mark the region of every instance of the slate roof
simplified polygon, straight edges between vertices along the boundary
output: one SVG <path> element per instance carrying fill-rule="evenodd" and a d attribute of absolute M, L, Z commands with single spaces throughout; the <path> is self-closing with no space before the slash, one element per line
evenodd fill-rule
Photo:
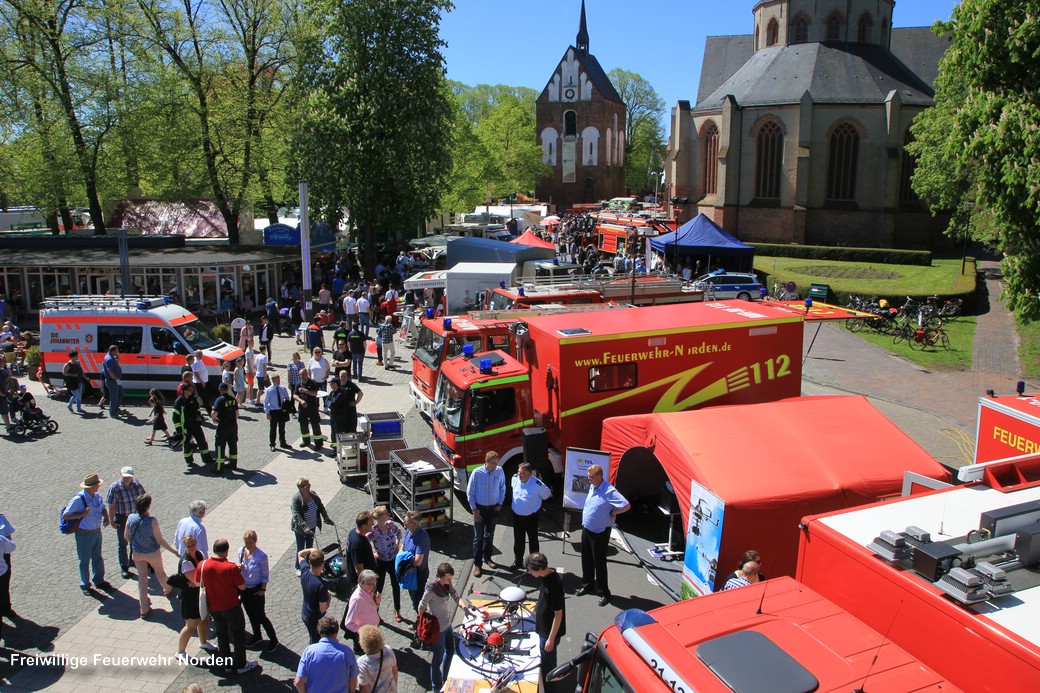
<path fill-rule="evenodd" d="M 926 106 L 933 104 L 933 85 L 941 56 L 949 42 L 945 37 L 936 37 L 927 27 L 893 30 L 891 51 L 873 44 L 835 42 L 809 43 L 773 47 L 752 52 L 752 36 L 707 37 L 696 110 L 716 110 L 726 94 L 732 94 L 741 106 L 790 104 L 799 102 L 806 89 L 817 103 L 882 103 L 892 89 L 901 90 L 904 104 Z"/>
<path fill-rule="evenodd" d="M 610 81 L 605 72 L 594 55 L 570 46 L 567 50 L 573 50 L 578 61 L 595 88 L 604 99 L 621 104 L 624 102 Z M 563 62 L 567 55 L 566 50 L 558 65 Z M 547 88 L 552 76 L 543 89 L 542 94 Z"/>

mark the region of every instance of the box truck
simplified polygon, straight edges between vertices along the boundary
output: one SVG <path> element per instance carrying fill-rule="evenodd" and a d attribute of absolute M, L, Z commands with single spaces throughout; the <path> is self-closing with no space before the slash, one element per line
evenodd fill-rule
<path fill-rule="evenodd" d="M 446 307 L 446 314 L 459 314 L 486 307 L 486 297 L 489 292 L 502 284 L 511 285 L 516 279 L 517 264 L 513 263 L 482 263 L 464 262 L 456 264 L 444 272 Z"/>

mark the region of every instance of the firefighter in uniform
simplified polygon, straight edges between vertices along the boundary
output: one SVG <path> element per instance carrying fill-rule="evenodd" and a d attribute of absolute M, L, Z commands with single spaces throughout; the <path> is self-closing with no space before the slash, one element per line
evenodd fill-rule
<path fill-rule="evenodd" d="M 216 424 L 215 444 L 216 452 L 216 471 L 220 472 L 226 460 L 229 469 L 237 469 L 238 447 L 238 405 L 235 397 L 229 394 L 229 386 L 225 383 L 221 383 L 219 387 L 219 396 L 214 403 L 211 415 Z M 225 451 L 229 454 L 225 458 Z"/>
<path fill-rule="evenodd" d="M 200 454 L 201 461 L 205 464 L 212 461 L 205 436 L 202 427 L 202 417 L 198 401 L 196 397 L 193 384 L 187 384 L 181 387 L 182 394 L 174 401 L 172 417 L 175 427 L 179 427 L 179 431 L 183 437 L 183 452 L 185 461 L 188 466 L 194 466 L 192 441 L 194 437 L 195 446 Z"/>
<path fill-rule="evenodd" d="M 300 374 L 300 381 L 293 398 L 299 403 L 298 410 L 298 417 L 303 441 L 302 445 L 307 446 L 313 438 L 315 448 L 320 449 L 324 446 L 319 421 L 319 404 L 317 395 L 318 387 L 316 383 L 311 377 L 308 369 L 301 369 Z"/>

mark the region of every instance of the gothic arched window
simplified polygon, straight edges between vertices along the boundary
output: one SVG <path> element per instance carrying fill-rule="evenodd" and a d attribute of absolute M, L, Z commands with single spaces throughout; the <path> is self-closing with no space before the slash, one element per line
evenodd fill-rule
<path fill-rule="evenodd" d="M 830 138 L 830 143 L 827 196 L 828 200 L 850 201 L 855 199 L 858 158 L 858 151 L 860 136 L 856 128 L 851 123 L 843 123 L 834 130 Z"/>
<path fill-rule="evenodd" d="M 793 38 L 791 43 L 795 44 L 808 42 L 809 24 L 809 20 L 803 15 L 799 15 L 793 22 L 792 32 Z"/>
<path fill-rule="evenodd" d="M 718 158 L 720 135 L 718 127 L 712 121 L 705 130 L 703 139 L 704 145 L 703 173 L 705 185 L 705 195 L 715 195 L 717 191 L 718 167 Z"/>
<path fill-rule="evenodd" d="M 756 139 L 755 196 L 759 198 L 779 198 L 782 173 L 784 137 L 782 130 L 778 123 L 774 121 L 769 121 L 760 127 Z"/>
<path fill-rule="evenodd" d="M 881 27 L 880 45 L 887 48 L 889 45 L 889 23 L 887 18 L 883 19 Z"/>
<path fill-rule="evenodd" d="M 873 21 L 869 14 L 864 13 L 859 20 L 858 25 L 857 41 L 861 43 L 867 43 L 871 41 L 873 28 Z"/>
<path fill-rule="evenodd" d="M 902 157 L 900 191 L 899 201 L 902 203 L 908 203 L 917 202 L 919 198 L 912 186 L 912 177 L 916 168 L 917 160 L 905 147 L 915 140 L 912 134 L 908 129 L 905 136 Z"/>
<path fill-rule="evenodd" d="M 767 26 L 766 39 L 766 46 L 775 46 L 778 42 L 778 36 L 779 26 L 776 19 L 771 19 Z"/>
<path fill-rule="evenodd" d="M 571 110 L 564 112 L 564 137 L 576 137 L 577 135 L 576 112 Z"/>
<path fill-rule="evenodd" d="M 825 28 L 825 40 L 832 41 L 842 40 L 842 18 L 840 14 L 836 12 L 827 17 Z"/>

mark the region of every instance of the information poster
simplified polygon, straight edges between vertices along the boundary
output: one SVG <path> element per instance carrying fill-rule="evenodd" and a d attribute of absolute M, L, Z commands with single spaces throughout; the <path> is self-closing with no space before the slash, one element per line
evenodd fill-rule
<path fill-rule="evenodd" d="M 692 480 L 690 507 L 687 530 L 686 548 L 680 597 L 685 599 L 713 593 L 715 581 L 718 577 L 718 561 L 720 553 L 724 511 L 724 501 L 696 482 Z"/>
<path fill-rule="evenodd" d="M 578 448 L 567 448 L 565 454 L 563 506 L 566 509 L 579 510 L 583 509 L 589 486 L 587 471 L 590 466 L 597 464 L 603 468 L 605 479 L 609 479 L 610 471 L 610 453 L 603 451 Z"/>

